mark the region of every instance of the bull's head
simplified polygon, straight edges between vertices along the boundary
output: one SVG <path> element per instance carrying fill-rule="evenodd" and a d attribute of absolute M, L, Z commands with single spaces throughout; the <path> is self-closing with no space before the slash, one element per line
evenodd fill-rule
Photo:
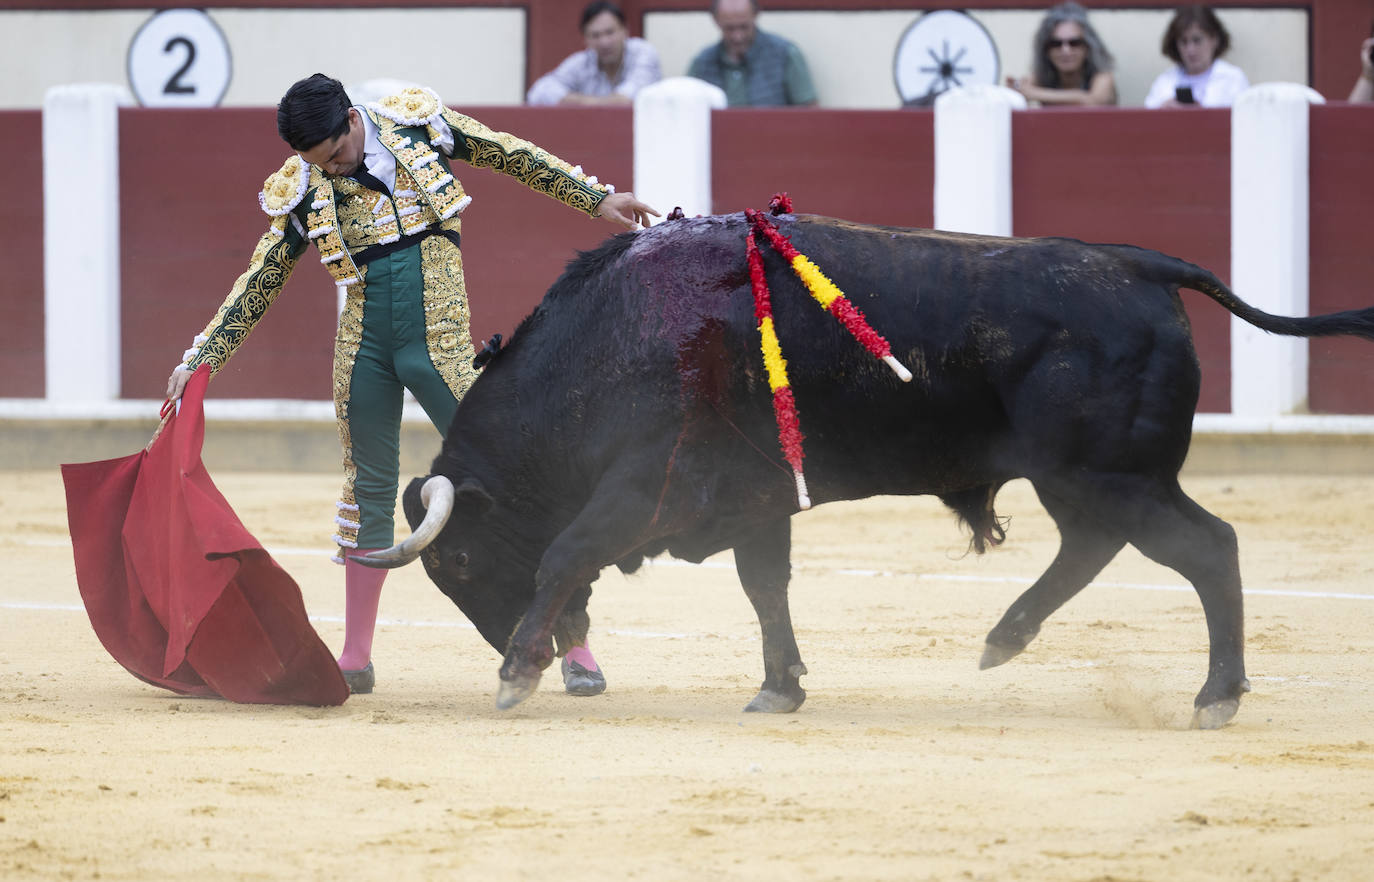
<path fill-rule="evenodd" d="M 534 567 L 520 564 L 520 555 L 511 553 L 510 543 L 488 517 L 494 501 L 480 481 L 470 477 L 456 485 L 444 475 L 413 479 L 403 495 L 403 509 L 412 529 L 411 535 L 393 547 L 352 558 L 360 563 L 378 568 L 396 568 L 420 558 L 430 578 L 463 612 L 491 645 L 504 655 L 510 637 L 534 596 Z"/>

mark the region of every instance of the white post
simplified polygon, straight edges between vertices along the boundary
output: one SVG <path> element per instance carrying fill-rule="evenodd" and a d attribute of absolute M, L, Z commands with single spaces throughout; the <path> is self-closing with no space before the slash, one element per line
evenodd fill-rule
<path fill-rule="evenodd" d="M 50 88 L 44 96 L 42 125 L 43 153 L 45 322 L 45 359 L 46 397 L 49 401 L 84 402 L 118 399 L 120 388 L 120 311 L 118 106 L 131 103 L 127 89 L 112 84 L 77 84 Z"/>
<path fill-rule="evenodd" d="M 1006 236 L 1012 235 L 1012 153 L 1011 110 L 1026 108 L 1026 100 L 1019 92 L 1000 86 L 978 85 L 948 90 L 936 99 L 934 107 L 934 225 L 938 230 Z"/>
<path fill-rule="evenodd" d="M 1271 313 L 1293 316 L 1307 315 L 1309 274 L 1309 103 L 1324 103 L 1322 96 L 1306 86 L 1289 83 L 1268 83 L 1252 87 L 1239 96 L 1231 111 L 1231 287 L 1250 304 Z M 1303 408 L 1307 404 L 1308 342 L 1304 339 L 1270 335 L 1233 316 L 1231 323 L 1231 412 L 1238 417 L 1271 418 Z"/>
<path fill-rule="evenodd" d="M 711 111 L 727 107 L 726 95 L 717 87 L 693 77 L 672 77 L 641 89 L 634 98 L 634 191 L 637 197 L 666 214 L 679 205 L 687 217 L 712 213 L 711 180 Z"/>

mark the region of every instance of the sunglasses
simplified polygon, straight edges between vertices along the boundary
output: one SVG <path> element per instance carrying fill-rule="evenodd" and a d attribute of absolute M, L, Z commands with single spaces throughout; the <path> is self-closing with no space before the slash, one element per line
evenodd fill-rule
<path fill-rule="evenodd" d="M 1069 48 L 1073 49 L 1082 48 L 1086 45 L 1086 40 L 1082 38 L 1072 38 L 1068 39 L 1050 39 L 1047 44 L 1047 48 L 1051 49 L 1060 48 Z"/>

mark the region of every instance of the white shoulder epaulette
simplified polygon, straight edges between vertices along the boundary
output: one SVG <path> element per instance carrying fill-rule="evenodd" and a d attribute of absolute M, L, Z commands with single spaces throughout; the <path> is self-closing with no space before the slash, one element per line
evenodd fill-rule
<path fill-rule="evenodd" d="M 262 208 L 268 215 L 275 217 L 287 214 L 299 204 L 307 191 L 309 179 L 308 165 L 302 161 L 299 155 L 294 154 L 288 158 L 280 169 L 267 178 L 259 195 L 259 201 Z"/>
<path fill-rule="evenodd" d="M 444 106 L 439 97 L 431 88 L 416 86 L 367 105 L 369 109 L 401 125 L 418 127 L 436 125 L 441 118 Z"/>

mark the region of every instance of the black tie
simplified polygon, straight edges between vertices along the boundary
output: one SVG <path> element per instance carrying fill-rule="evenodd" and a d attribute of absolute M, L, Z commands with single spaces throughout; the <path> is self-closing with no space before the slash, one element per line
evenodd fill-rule
<path fill-rule="evenodd" d="M 390 192 L 388 188 L 377 178 L 368 171 L 365 164 L 360 163 L 357 169 L 347 175 L 369 189 L 385 194 Z"/>

